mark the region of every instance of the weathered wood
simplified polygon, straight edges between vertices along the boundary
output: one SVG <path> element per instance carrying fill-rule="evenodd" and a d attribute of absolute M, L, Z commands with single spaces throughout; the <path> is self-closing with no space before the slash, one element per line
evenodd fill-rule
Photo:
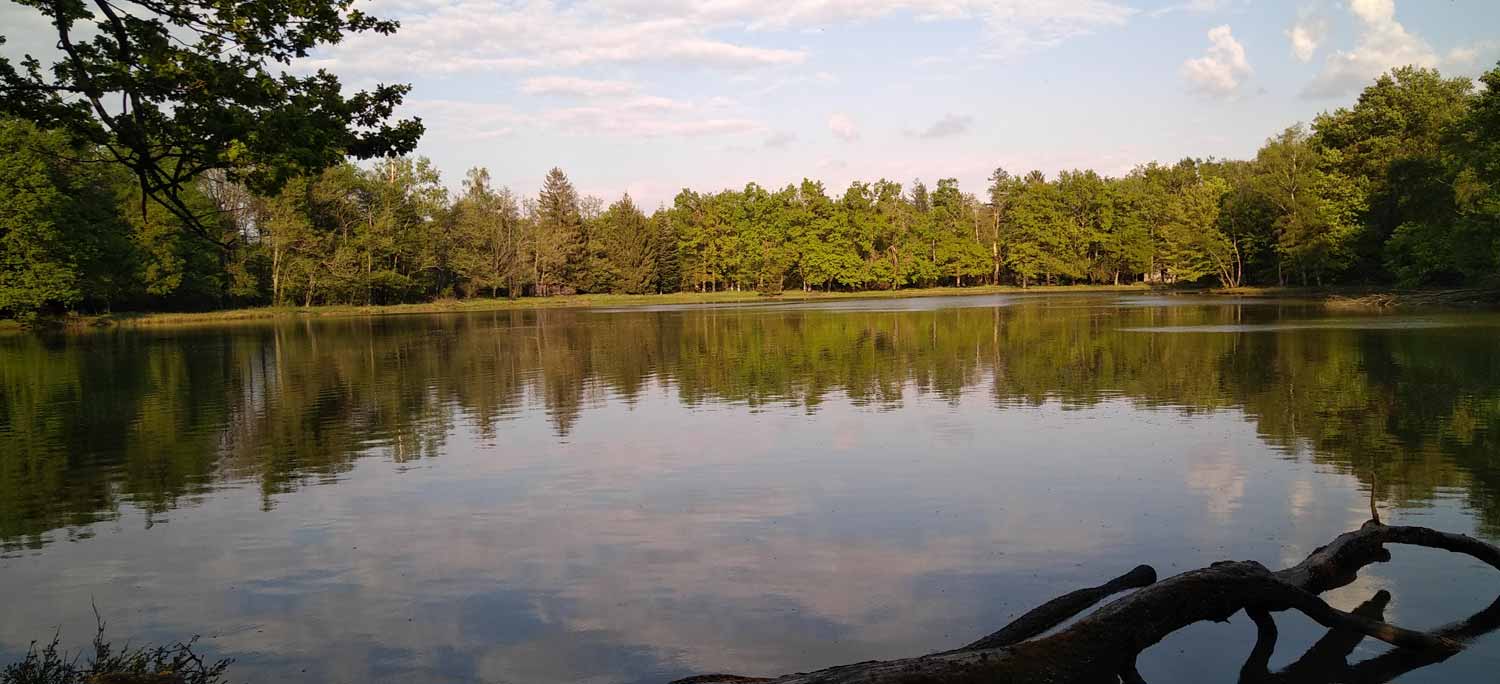
<path fill-rule="evenodd" d="M 1156 572 L 1150 566 L 1140 565 L 1130 571 L 1100 586 L 1081 589 L 1054 599 L 1026 613 L 1001 629 L 958 650 L 962 651 L 987 649 L 1014 644 L 1042 634 L 1093 606 L 1103 599 L 1126 590 L 1148 586 L 1156 581 Z"/>
<path fill-rule="evenodd" d="M 1138 654 L 1177 630 L 1200 621 L 1223 621 L 1243 610 L 1256 622 L 1259 639 L 1242 676 L 1263 673 L 1276 637 L 1270 613 L 1296 609 L 1331 630 L 1321 652 L 1308 654 L 1323 659 L 1345 655 L 1344 646 L 1367 636 L 1399 647 L 1393 654 L 1415 654 L 1432 663 L 1461 650 L 1465 633 L 1490 624 L 1483 619 L 1446 633 L 1412 631 L 1381 621 L 1379 609 L 1365 608 L 1352 614 L 1329 607 L 1317 594 L 1352 582 L 1362 567 L 1391 559 L 1383 544 L 1396 543 L 1436 548 L 1470 555 L 1500 570 L 1500 548 L 1470 537 L 1418 527 L 1385 526 L 1373 520 L 1317 549 L 1299 564 L 1275 573 L 1252 561 L 1218 563 L 1157 582 L 1146 582 L 1141 568 L 1101 586 L 1072 592 L 1028 613 L 1002 629 L 961 649 L 912 658 L 864 662 L 765 680 L 779 684 L 893 684 L 1005 682 L 1093 684 L 1097 682 L 1142 682 L 1134 664 Z M 1140 589 L 1108 604 L 1050 636 L 1031 639 L 1130 585 Z M 694 684 L 714 684 L 741 681 L 720 675 L 694 680 Z"/>

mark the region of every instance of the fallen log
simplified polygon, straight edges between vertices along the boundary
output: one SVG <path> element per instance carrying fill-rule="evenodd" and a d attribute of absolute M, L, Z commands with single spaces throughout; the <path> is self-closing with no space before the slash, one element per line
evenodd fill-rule
<path fill-rule="evenodd" d="M 1383 591 L 1351 613 L 1331 607 L 1317 595 L 1350 584 L 1365 566 L 1391 559 L 1385 544 L 1415 545 L 1468 555 L 1500 570 L 1500 548 L 1475 538 L 1418 527 L 1385 525 L 1375 519 L 1319 548 L 1297 565 L 1274 572 L 1253 561 L 1225 561 L 1158 581 L 1150 566 L 1141 566 L 1105 584 L 1072 592 L 1029 612 L 992 634 L 956 650 L 890 661 L 870 661 L 769 678 L 703 674 L 671 684 L 727 684 L 749 682 L 788 684 L 931 684 L 1007 683 L 1092 684 L 1103 682 L 1145 682 L 1134 666 L 1138 655 L 1173 632 L 1200 621 L 1223 622 L 1242 610 L 1257 624 L 1257 642 L 1241 672 L 1241 682 L 1390 681 L 1402 673 L 1447 659 L 1474 637 L 1500 627 L 1500 601 L 1468 620 L 1430 633 L 1406 629 L 1383 621 L 1383 610 L 1390 597 Z M 1292 666 L 1275 674 L 1266 670 L 1277 637 L 1272 612 L 1299 611 L 1331 631 Z M 1347 665 L 1345 658 L 1363 638 L 1373 638 L 1395 646 L 1396 650 L 1356 665 Z M 1136 589 L 1051 635 L 1041 636 L 1113 594 Z"/>

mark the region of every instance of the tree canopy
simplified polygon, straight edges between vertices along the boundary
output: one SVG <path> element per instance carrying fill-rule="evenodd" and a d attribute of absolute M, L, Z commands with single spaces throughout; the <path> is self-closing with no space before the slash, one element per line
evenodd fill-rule
<path fill-rule="evenodd" d="M 17 63 L 0 56 L 0 114 L 23 118 L 90 143 L 135 176 L 142 191 L 141 200 L 155 202 L 177 218 L 182 227 L 211 242 L 228 247 L 238 236 L 221 232 L 191 203 L 192 184 L 206 172 L 216 171 L 261 193 L 275 193 L 291 176 L 318 171 L 351 156 L 362 159 L 409 153 L 424 129 L 418 119 L 390 120 L 409 86 L 386 85 L 344 96 L 338 78 L 324 69 L 302 77 L 282 70 L 314 49 L 359 32 L 393 33 L 399 25 L 352 9 L 353 0 L 251 0 L 237 3 L 201 0 L 15 0 L 40 12 L 57 32 L 56 56 L 27 55 Z"/>

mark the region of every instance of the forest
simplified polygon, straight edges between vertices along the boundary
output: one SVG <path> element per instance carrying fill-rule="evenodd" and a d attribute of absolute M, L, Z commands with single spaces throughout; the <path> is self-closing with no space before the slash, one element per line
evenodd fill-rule
<path fill-rule="evenodd" d="M 427 158 L 391 153 L 362 164 L 350 159 L 273 184 L 253 184 L 209 168 L 182 184 L 177 206 L 148 202 L 139 171 L 106 154 L 107 145 L 16 117 L 0 119 L 0 316 L 15 318 L 127 310 L 205 310 L 262 305 L 385 304 L 450 298 L 741 290 L 774 294 L 785 289 L 856 291 L 938 286 L 1084 284 L 1323 285 L 1444 286 L 1493 278 L 1500 262 L 1500 66 L 1473 80 L 1407 66 L 1377 78 L 1352 104 L 1273 134 L 1250 160 L 1196 159 L 1140 165 L 1121 178 L 1079 169 L 1053 175 L 996 169 L 981 194 L 963 190 L 955 179 L 855 182 L 841 192 L 809 178 L 778 189 L 755 184 L 713 192 L 684 189 L 667 205 L 648 211 L 626 196 L 612 200 L 580 195 L 563 170 L 553 168 L 534 198 L 495 186 L 487 169 L 472 168 L 454 193 Z"/>

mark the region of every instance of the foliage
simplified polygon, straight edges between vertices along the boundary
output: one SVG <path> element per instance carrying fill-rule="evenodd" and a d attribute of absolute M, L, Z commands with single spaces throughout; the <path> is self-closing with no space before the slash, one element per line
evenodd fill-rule
<path fill-rule="evenodd" d="M 0 114 L 22 117 L 96 145 L 137 179 L 142 196 L 159 204 L 199 237 L 227 247 L 236 236 L 222 233 L 187 198 L 197 177 L 216 170 L 261 192 L 273 192 L 294 174 L 320 170 L 350 155 L 365 158 L 410 152 L 424 129 L 417 119 L 389 121 L 410 87 L 386 84 L 345 97 L 337 77 L 323 69 L 305 77 L 274 70 L 349 35 L 368 32 L 390 35 L 399 26 L 352 8 L 353 0 L 219 2 L 212 0 L 63 0 L 16 0 L 42 14 L 56 30 L 57 61 L 45 66 L 40 56 L 28 55 L 17 64 L 0 56 Z"/>
<path fill-rule="evenodd" d="M 1353 106 L 1319 116 L 1311 128 L 1293 125 L 1267 140 L 1252 161 L 1185 159 L 1173 164 L 1146 163 L 1115 179 L 1087 169 L 1017 175 L 997 168 L 982 198 L 965 192 L 952 177 L 935 184 L 856 181 L 838 192 L 811 178 L 776 189 L 755 184 L 714 192 L 685 189 L 649 216 L 627 196 L 611 204 L 579 192 L 561 168 L 549 170 L 536 197 L 524 198 L 494 184 L 486 168 L 471 169 L 453 198 L 429 160 L 395 155 L 366 166 L 345 162 L 288 179 L 273 192 L 240 174 L 205 173 L 179 191 L 177 200 L 234 248 L 220 251 L 189 238 L 185 220 L 164 206 L 139 210 L 144 198 L 130 169 L 112 161 L 108 144 L 78 144 L 67 133 L 13 120 L 0 121 L 0 312 L 10 317 L 123 308 L 191 310 L 250 304 L 383 304 L 451 297 L 697 291 L 870 290 L 987 284 L 1167 283 L 1313 285 L 1347 282 L 1456 283 L 1490 278 L 1500 265 L 1500 74 L 1500 67 L 1481 77 L 1484 89 L 1422 69 L 1398 69 L 1374 82 Z"/>
<path fill-rule="evenodd" d="M 610 206 L 598 221 L 597 238 L 603 261 L 602 277 L 609 290 L 616 293 L 641 294 L 654 291 L 656 274 L 656 238 L 645 215 L 639 210 L 628 195 Z"/>
<path fill-rule="evenodd" d="M 0 672 L 0 684 L 216 684 L 227 681 L 224 674 L 232 662 L 227 659 L 211 662 L 192 650 L 196 639 L 169 645 L 116 648 L 104 638 L 104 624 L 101 619 L 92 644 L 93 652 L 89 660 L 80 666 L 81 653 L 71 655 L 61 649 L 59 636 L 55 635 L 44 647 L 33 642 L 22 660 L 5 666 Z"/>
<path fill-rule="evenodd" d="M 0 210 L 0 312 L 28 319 L 42 312 L 66 310 L 85 304 L 105 305 L 118 295 L 124 277 L 122 259 L 129 250 L 127 225 L 115 213 L 116 203 L 109 175 L 98 166 L 72 166 L 63 161 L 71 155 L 87 154 L 58 133 L 39 130 L 27 122 L 0 119 Z"/>
<path fill-rule="evenodd" d="M 1402 67 L 1380 76 L 1362 92 L 1354 106 L 1323 114 L 1314 121 L 1315 146 L 1327 152 L 1327 171 L 1350 199 L 1353 229 L 1345 258 L 1363 276 L 1379 271 L 1382 247 L 1403 223 L 1429 221 L 1447 224 L 1451 219 L 1452 190 L 1445 172 L 1446 142 L 1470 106 L 1472 84 L 1468 78 L 1444 78 L 1434 69 Z"/>
<path fill-rule="evenodd" d="M 561 169 L 553 168 L 546 176 L 533 212 L 532 231 L 533 280 L 538 293 L 543 295 L 564 292 L 569 288 L 565 282 L 585 277 L 588 263 L 580 201 L 576 190 Z"/>

